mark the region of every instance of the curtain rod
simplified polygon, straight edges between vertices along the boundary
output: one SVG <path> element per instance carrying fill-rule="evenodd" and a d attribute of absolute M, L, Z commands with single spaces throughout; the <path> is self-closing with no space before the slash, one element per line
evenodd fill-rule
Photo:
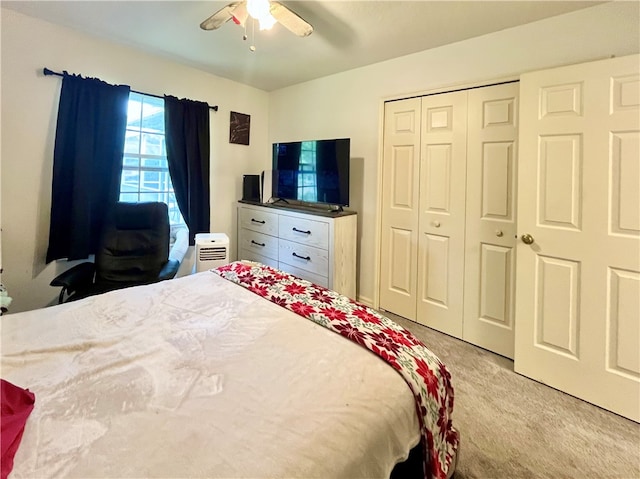
<path fill-rule="evenodd" d="M 64 77 L 63 73 L 56 72 L 44 67 L 43 70 L 44 75 L 47 76 L 53 75 L 56 76 Z M 152 97 L 164 99 L 164 97 L 159 95 L 151 94 L 143 92 L 137 91 L 132 89 L 129 91 L 136 93 Z M 213 105 L 215 106 L 209 106 L 209 109 L 216 111 L 218 111 L 218 105 Z"/>

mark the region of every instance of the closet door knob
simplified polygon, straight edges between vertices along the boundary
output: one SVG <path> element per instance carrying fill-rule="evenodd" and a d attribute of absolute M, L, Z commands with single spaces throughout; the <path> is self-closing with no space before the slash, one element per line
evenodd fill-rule
<path fill-rule="evenodd" d="M 495 234 L 496 234 L 497 237 L 502 237 L 503 235 L 503 231 L 501 230 L 496 230 Z"/>
<path fill-rule="evenodd" d="M 521 236 L 521 238 L 522 242 L 528 245 L 530 245 L 534 243 L 534 238 L 529 234 L 525 234 Z"/>
<path fill-rule="evenodd" d="M 441 225 L 439 221 L 434 221 L 433 224 L 434 227 L 439 228 Z"/>

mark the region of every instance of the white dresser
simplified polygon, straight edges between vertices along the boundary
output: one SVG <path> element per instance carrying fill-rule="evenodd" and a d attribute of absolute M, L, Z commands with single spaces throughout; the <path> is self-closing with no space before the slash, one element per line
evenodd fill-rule
<path fill-rule="evenodd" d="M 356 299 L 356 259 L 357 215 L 353 212 L 330 213 L 298 210 L 281 207 L 256 205 L 240 202 L 238 206 L 238 259 L 246 259 L 261 262 L 333 290 L 353 299 Z"/>

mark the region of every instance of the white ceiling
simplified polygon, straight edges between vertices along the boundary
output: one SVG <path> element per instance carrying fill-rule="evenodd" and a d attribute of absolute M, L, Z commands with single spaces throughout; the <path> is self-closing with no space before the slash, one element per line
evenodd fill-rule
<path fill-rule="evenodd" d="M 301 39 L 277 24 L 271 31 L 259 32 L 256 26 L 254 41 L 256 52 L 250 52 L 251 28 L 246 29 L 250 39 L 243 42 L 243 28 L 230 21 L 214 32 L 199 29 L 199 23 L 229 2 L 223 1 L 2 1 L 1 6 L 168 58 L 226 78 L 269 91 L 343 71 L 455 42 L 595 5 L 603 2 L 585 1 L 523 1 L 399 1 L 362 0 L 358 1 L 281 1 L 314 26 L 314 34 Z"/>

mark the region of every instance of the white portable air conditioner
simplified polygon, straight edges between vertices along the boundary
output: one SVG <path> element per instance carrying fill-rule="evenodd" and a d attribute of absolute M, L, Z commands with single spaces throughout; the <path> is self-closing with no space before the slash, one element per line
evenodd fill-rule
<path fill-rule="evenodd" d="M 196 257 L 195 266 L 196 272 L 204 271 L 219 266 L 228 264 L 229 260 L 229 239 L 227 235 L 223 233 L 199 233 L 195 235 L 196 251 Z"/>

